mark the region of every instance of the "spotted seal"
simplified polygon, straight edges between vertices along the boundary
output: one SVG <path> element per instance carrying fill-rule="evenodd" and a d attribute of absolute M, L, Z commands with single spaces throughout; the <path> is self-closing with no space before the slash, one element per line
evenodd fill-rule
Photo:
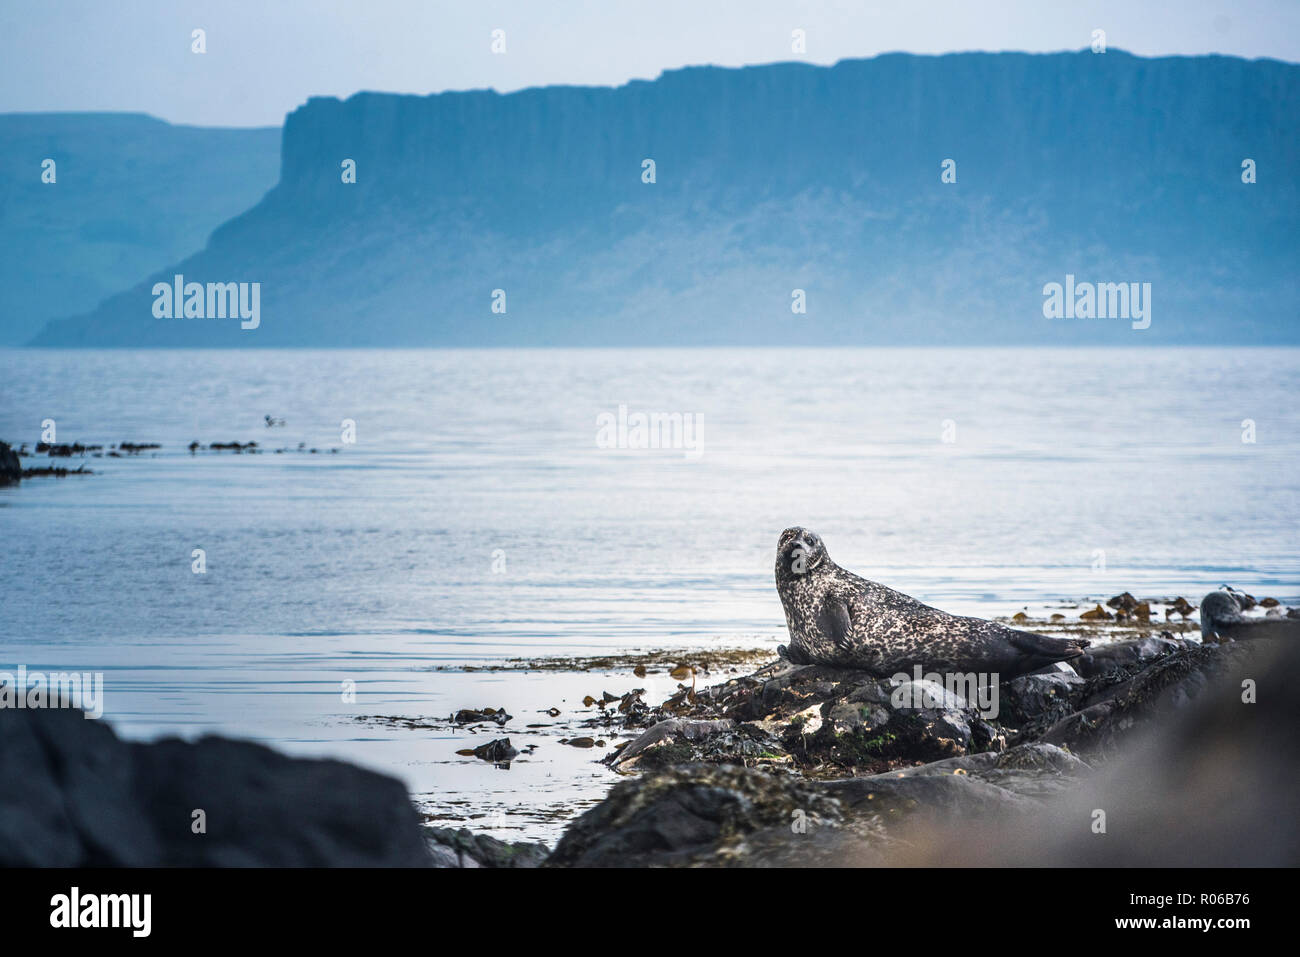
<path fill-rule="evenodd" d="M 775 570 L 776 584 L 784 609 L 792 643 L 779 649 L 781 655 L 796 664 L 821 664 L 863 670 L 884 678 L 920 665 L 928 672 L 981 673 L 1007 679 L 1082 655 L 1089 641 L 1050 637 L 1012 629 L 991 621 L 952 615 L 841 568 L 830 558 L 819 536 L 800 527 L 786 529 L 779 538 Z"/>

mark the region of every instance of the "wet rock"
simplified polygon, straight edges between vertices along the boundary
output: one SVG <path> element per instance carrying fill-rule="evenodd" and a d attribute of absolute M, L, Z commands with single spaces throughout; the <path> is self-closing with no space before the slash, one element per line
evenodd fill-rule
<path fill-rule="evenodd" d="M 988 752 L 951 758 L 901 770 L 894 774 L 901 777 L 967 774 L 1022 796 L 1040 798 L 1059 793 L 1066 790 L 1093 770 L 1090 765 L 1071 753 L 1053 745 L 1037 742 L 1017 746 L 1001 752 Z"/>
<path fill-rule="evenodd" d="M 23 470 L 18 454 L 6 443 L 0 441 L 0 486 L 16 484 L 21 481 Z"/>
<path fill-rule="evenodd" d="M 487 835 L 476 834 L 467 829 L 425 828 L 425 836 L 432 859 L 432 866 L 439 868 L 532 868 L 540 866 L 550 852 L 548 846 L 538 843 L 500 841 Z"/>
<path fill-rule="evenodd" d="M 1078 754 L 1107 754 L 1113 752 L 1135 728 L 1181 709 L 1201 697 L 1213 678 L 1220 677 L 1233 662 L 1241 660 L 1249 651 L 1250 645 L 1209 645 L 1190 642 L 1183 647 L 1126 677 L 1123 671 L 1110 672 L 1093 679 L 1089 685 L 1089 694 L 1079 704 L 1079 710 L 1048 728 L 1037 740 L 1065 747 Z"/>
<path fill-rule="evenodd" d="M 1110 620 L 1114 617 L 1098 604 L 1093 609 L 1083 612 L 1079 617 L 1084 620 Z"/>
<path fill-rule="evenodd" d="M 52 477 L 61 478 L 73 475 L 93 475 L 93 471 L 82 465 L 75 469 L 71 469 L 64 467 L 37 467 L 24 469 L 22 473 L 23 478 L 42 477 Z"/>
<path fill-rule="evenodd" d="M 104 721 L 87 720 L 74 709 L 22 710 L 0 709 L 0 783 L 0 867 L 121 867 L 296 866 L 399 867 L 426 866 L 430 861 L 418 818 L 400 781 L 338 761 L 291 758 L 256 743 L 209 736 L 194 742 L 167 739 L 145 744 L 122 741 Z M 193 832 L 194 810 L 202 809 L 207 833 Z"/>
<path fill-rule="evenodd" d="M 102 445 L 84 445 L 80 443 L 62 444 L 52 444 L 41 442 L 34 448 L 37 454 L 46 454 L 51 457 L 70 457 L 74 455 L 83 456 L 87 453 L 102 450 Z"/>
<path fill-rule="evenodd" d="M 212 443 L 208 446 L 209 450 L 218 451 L 230 450 L 237 453 L 250 452 L 256 452 L 258 445 L 257 441 L 252 441 L 242 444 L 236 441 L 221 443 Z"/>
<path fill-rule="evenodd" d="M 893 716 L 888 708 L 882 705 L 848 700 L 829 702 L 823 708 L 822 715 L 824 724 L 833 735 L 840 736 L 860 732 L 869 733 L 886 726 Z"/>
<path fill-rule="evenodd" d="M 1075 710 L 1075 703 L 1080 699 L 1088 683 L 1066 664 L 1063 670 L 1053 670 L 1045 673 L 1025 675 L 1001 683 L 999 687 L 999 705 L 998 720 L 1019 728 L 1041 723 L 1053 723 Z"/>
<path fill-rule="evenodd" d="M 451 722 L 459 726 L 482 723 L 493 723 L 499 726 L 504 726 L 512 717 L 504 709 L 484 708 L 482 709 L 460 709 L 450 718 Z"/>
<path fill-rule="evenodd" d="M 615 786 L 606 800 L 577 819 L 565 833 L 545 866 L 620 867 L 655 866 L 782 866 L 836 861 L 848 853 L 861 861 L 875 861 L 891 848 L 905 845 L 934 821 L 991 821 L 1023 813 L 1031 800 L 967 775 L 906 776 L 882 775 L 838 781 L 816 781 L 734 766 L 690 765 L 628 780 Z"/>
<path fill-rule="evenodd" d="M 1300 643 L 1267 641 L 1205 643 L 1164 634 L 1094 647 L 1070 665 L 1058 665 L 1001 684 L 996 718 L 973 707 L 967 697 L 922 679 L 897 684 L 857 672 L 781 663 L 694 694 L 674 696 L 682 716 L 652 738 L 660 743 L 641 752 L 660 762 L 639 761 L 640 778 L 632 779 L 571 827 L 547 865 L 796 865 L 811 866 L 957 860 L 970 851 L 969 829 L 1003 828 L 1011 836 L 1039 809 L 1071 798 L 1150 729 L 1161 728 L 1202 707 L 1220 687 L 1239 695 L 1228 680 L 1232 668 L 1263 677 L 1269 650 Z M 784 763 L 753 762 L 743 756 L 744 746 L 776 738 L 792 759 Z M 1087 835 L 1090 809 L 1107 806 L 1095 798 L 1067 826 Z M 1296 618 L 1251 619 L 1257 625 L 1297 624 Z M 1000 847 L 982 849 L 984 855 L 1012 854 Z"/>
<path fill-rule="evenodd" d="M 675 718 L 659 722 L 643 733 L 605 762 L 615 767 L 625 764 L 648 750 L 679 741 L 699 741 L 716 732 L 729 730 L 736 726 L 736 722 L 730 719 L 694 721 Z"/>
<path fill-rule="evenodd" d="M 788 762 L 789 756 L 781 743 L 773 734 L 754 723 L 738 723 L 727 719 L 711 721 L 670 720 L 659 723 L 618 752 L 607 757 L 604 761 L 622 772 L 644 772 L 677 765 L 698 763 L 738 764 L 747 766 Z"/>
<path fill-rule="evenodd" d="M 1122 754 L 1020 819 L 981 829 L 979 841 L 961 841 L 964 829 L 932 833 L 932 845 L 893 863 L 1000 866 L 1139 867 L 1179 868 L 1294 867 L 1300 840 L 1300 793 L 1295 786 L 1296 767 L 1300 766 L 1300 738 L 1289 731 L 1300 725 L 1300 697 L 1291 692 L 1300 682 L 1300 644 L 1284 640 L 1242 643 L 1211 653 L 1235 659 L 1204 694 L 1189 706 L 1142 725 Z M 1096 809 L 1105 809 L 1110 834 L 1098 835 L 1090 829 Z M 1258 703 L 1242 703 L 1242 681 L 1249 678 L 1258 684 Z"/>
<path fill-rule="evenodd" d="M 470 751 L 474 757 L 487 761 L 508 766 L 510 762 L 519 752 L 512 746 L 509 737 L 491 741 L 475 748 Z"/>
<path fill-rule="evenodd" d="M 1086 679 L 1114 671 L 1130 672 L 1191 645 L 1187 640 L 1174 638 L 1170 633 L 1159 636 L 1151 636 L 1089 647 L 1082 656 L 1072 660 L 1068 665 L 1079 675 Z"/>
<path fill-rule="evenodd" d="M 566 830 L 546 866 L 612 866 L 679 865 L 715 860 L 722 844 L 762 829 L 787 828 L 796 809 L 815 817 L 838 818 L 839 810 L 831 800 L 809 795 L 805 782 L 727 766 L 690 765 L 684 768 L 673 768 L 617 784 L 602 803 L 581 816 Z"/>
<path fill-rule="evenodd" d="M 1138 607 L 1139 603 L 1135 597 L 1129 592 L 1125 592 L 1107 600 L 1106 605 L 1111 608 L 1129 612 L 1133 611 Z"/>

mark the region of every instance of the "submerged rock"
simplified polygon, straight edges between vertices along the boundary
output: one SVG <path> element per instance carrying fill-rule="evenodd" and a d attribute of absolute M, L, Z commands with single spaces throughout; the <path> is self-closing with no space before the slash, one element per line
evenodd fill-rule
<path fill-rule="evenodd" d="M 491 762 L 508 767 L 511 760 L 517 756 L 519 752 L 513 747 L 509 738 L 496 739 L 478 747 L 457 752 L 463 755 L 471 755 L 482 760 Z"/>
<path fill-rule="evenodd" d="M 482 709 L 459 709 L 450 719 L 452 723 L 459 726 L 478 723 L 493 723 L 499 726 L 504 726 L 513 717 L 503 709 L 484 708 Z"/>

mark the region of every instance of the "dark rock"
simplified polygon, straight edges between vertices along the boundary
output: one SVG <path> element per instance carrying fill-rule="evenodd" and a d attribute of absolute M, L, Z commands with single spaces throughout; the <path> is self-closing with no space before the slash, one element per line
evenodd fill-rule
<path fill-rule="evenodd" d="M 44 453 L 51 457 L 70 457 L 74 455 L 83 456 L 88 452 L 102 450 L 102 445 L 84 445 L 77 443 L 52 445 L 41 441 L 35 448 L 37 454 Z"/>
<path fill-rule="evenodd" d="M 63 467 L 37 467 L 24 469 L 22 474 L 24 478 L 39 477 L 56 477 L 61 478 L 71 475 L 90 475 L 94 472 L 83 465 L 75 469 L 70 469 Z"/>
<path fill-rule="evenodd" d="M 946 759 L 898 771 L 894 775 L 903 777 L 966 774 L 1023 796 L 1038 798 L 1062 792 L 1093 771 L 1092 767 L 1076 756 L 1053 745 L 1038 742 L 1020 745 L 1001 752 L 987 752 Z"/>
<path fill-rule="evenodd" d="M 1129 592 L 1125 592 L 1109 599 L 1106 603 L 1108 607 L 1128 612 L 1134 611 L 1138 607 L 1139 603 L 1137 599 Z"/>
<path fill-rule="evenodd" d="M 730 719 L 693 721 L 675 718 L 657 723 L 628 744 L 615 754 L 606 759 L 606 763 L 616 767 L 623 765 L 647 751 L 678 741 L 700 741 L 718 732 L 732 730 L 737 723 Z"/>
<path fill-rule="evenodd" d="M 168 738 L 154 743 L 124 743 L 104 722 L 86 719 L 75 709 L 0 710 L 0 866 L 83 867 L 140 866 L 426 866 L 430 861 L 418 818 L 400 781 L 338 761 L 291 758 L 258 744 L 210 736 L 193 743 Z M 206 834 L 192 832 L 193 813 L 199 808 L 206 814 Z"/>
<path fill-rule="evenodd" d="M 1221 677 L 1230 665 L 1246 653 L 1236 650 L 1250 646 L 1224 646 L 1191 643 L 1128 677 L 1119 672 L 1101 676 L 1089 684 L 1089 695 L 1079 703 L 1079 710 L 1047 729 L 1037 740 L 1067 748 L 1078 754 L 1105 754 L 1113 752 L 1138 727 L 1182 709 L 1202 696 L 1211 678 Z"/>
<path fill-rule="evenodd" d="M 1064 670 L 1056 670 L 1045 673 L 1026 675 L 1002 683 L 999 688 L 999 720 L 1019 728 L 1037 723 L 1054 722 L 1075 710 L 1075 704 L 1081 697 L 1087 682 L 1067 665 Z"/>
<path fill-rule="evenodd" d="M 577 819 L 568 829 L 545 865 L 604 867 L 667 866 L 778 866 L 832 862 L 849 854 L 860 862 L 875 862 L 890 849 L 906 846 L 935 821 L 958 822 L 991 821 L 1023 814 L 1032 801 L 966 774 L 923 776 L 884 775 L 825 782 L 733 766 L 691 765 L 633 779 L 615 786 L 606 800 Z"/>
<path fill-rule="evenodd" d="M 509 738 L 503 738 L 494 740 L 473 749 L 474 756 L 483 760 L 500 764 L 508 764 L 519 752 L 512 746 Z"/>
<path fill-rule="evenodd" d="M 7 443 L 0 442 L 0 486 L 20 483 L 23 471 L 19 457 Z"/>
<path fill-rule="evenodd" d="M 732 766 L 690 765 L 628 780 L 615 786 L 604 801 L 578 818 L 567 830 L 547 862 L 547 866 L 613 866 L 680 865 L 723 862 L 727 847 L 756 832 L 773 830 L 787 834 L 797 811 L 816 824 L 841 820 L 839 803 L 819 793 L 816 786 L 795 777 L 777 776 Z"/>
<path fill-rule="evenodd" d="M 481 709 L 461 709 L 451 716 L 452 724 L 463 725 L 479 723 L 493 723 L 499 726 L 504 726 L 512 717 L 504 709 L 485 708 Z"/>
<path fill-rule="evenodd" d="M 1195 702 L 1135 729 L 1131 742 L 1117 759 L 1020 819 L 981 829 L 979 841 L 961 841 L 964 832 L 954 829 L 945 837 L 936 833 L 932 847 L 895 863 L 999 866 L 1142 867 L 1178 868 L 1295 867 L 1300 846 L 1300 793 L 1295 786 L 1296 767 L 1300 766 L 1300 740 L 1291 730 L 1300 726 L 1300 697 L 1292 692 L 1300 681 L 1300 642 L 1264 640 L 1209 651 L 1227 665 L 1221 673 L 1201 672 L 1210 682 Z M 1248 680 L 1257 688 L 1257 701 L 1243 701 L 1243 683 Z M 1106 831 L 1096 831 L 1097 810 L 1104 811 Z"/>
<path fill-rule="evenodd" d="M 211 450 L 217 451 L 230 450 L 239 453 L 246 451 L 256 451 L 258 444 L 255 440 L 242 444 L 236 441 L 222 443 L 212 443 L 207 447 Z"/>
<path fill-rule="evenodd" d="M 475 834 L 467 829 L 425 828 L 425 834 L 432 859 L 432 866 L 439 868 L 532 868 L 540 866 L 550 853 L 548 846 L 539 843 L 517 842 L 506 842 L 481 834 Z"/>
<path fill-rule="evenodd" d="M 1070 665 L 1077 674 L 1085 678 L 1092 678 L 1098 675 L 1119 670 L 1132 671 L 1189 646 L 1189 642 L 1166 633 L 1161 636 L 1151 636 L 1089 647 L 1082 656 L 1071 661 Z"/>

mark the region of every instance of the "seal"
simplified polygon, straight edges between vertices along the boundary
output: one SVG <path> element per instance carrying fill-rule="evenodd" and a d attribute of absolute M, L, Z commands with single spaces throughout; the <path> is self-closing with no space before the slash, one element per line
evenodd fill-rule
<path fill-rule="evenodd" d="M 785 613 L 792 644 L 778 648 L 780 655 L 797 664 L 821 664 L 867 671 L 881 678 L 912 670 L 915 665 L 938 672 L 991 674 L 1002 680 L 1029 673 L 1081 655 L 1089 641 L 1055 638 L 1012 629 L 990 621 L 952 615 L 843 569 L 831 560 L 819 536 L 801 527 L 786 528 L 779 538 L 775 570 L 776 583 Z"/>
<path fill-rule="evenodd" d="M 1287 617 L 1251 617 L 1242 613 L 1252 604 L 1242 600 L 1242 594 L 1230 588 L 1208 593 L 1202 600 L 1200 607 L 1200 629 L 1203 642 L 1217 642 L 1261 638 L 1300 638 L 1300 619 L 1291 615 L 1292 610 L 1288 610 Z"/>

